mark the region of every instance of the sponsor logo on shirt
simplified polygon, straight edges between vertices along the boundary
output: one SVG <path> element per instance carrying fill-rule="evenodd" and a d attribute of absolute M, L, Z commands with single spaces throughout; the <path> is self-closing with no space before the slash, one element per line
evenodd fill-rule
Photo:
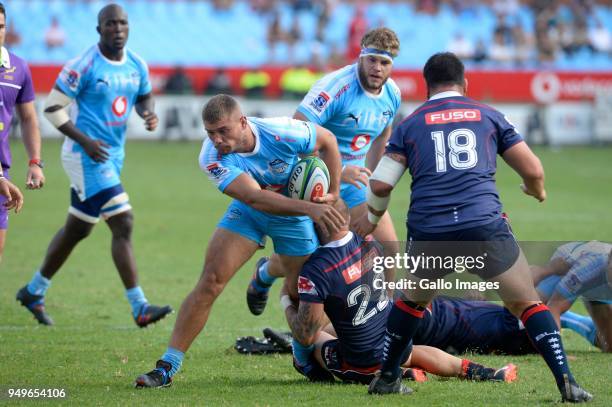
<path fill-rule="evenodd" d="M 342 275 L 344 279 L 347 284 L 351 284 L 352 283 L 360 278 L 361 278 L 361 261 L 359 261 L 346 268 L 342 273 Z"/>
<path fill-rule="evenodd" d="M 281 159 L 276 159 L 274 160 L 269 162 L 268 165 L 272 173 L 281 174 L 285 172 L 289 165 L 289 164 Z"/>
<path fill-rule="evenodd" d="M 67 75 L 66 82 L 71 89 L 75 90 L 78 86 L 79 74 L 78 72 L 74 70 L 70 70 Z"/>
<path fill-rule="evenodd" d="M 120 96 L 116 98 L 115 99 L 112 104 L 112 109 L 113 113 L 117 116 L 122 116 L 126 113 L 128 104 L 127 102 L 127 98 L 124 96 Z"/>
<path fill-rule="evenodd" d="M 340 96 L 344 93 L 350 88 L 350 84 L 346 84 L 336 93 L 335 98 L 336 100 L 340 98 Z"/>
<path fill-rule="evenodd" d="M 317 292 L 314 284 L 311 280 L 306 277 L 302 276 L 299 276 L 298 281 L 298 293 L 300 294 L 304 294 L 317 295 Z"/>
<path fill-rule="evenodd" d="M 316 111 L 320 113 L 324 110 L 330 99 L 330 97 L 326 92 L 322 91 L 310 104 Z"/>
<path fill-rule="evenodd" d="M 364 134 L 359 134 L 354 137 L 351 143 L 351 148 L 353 151 L 357 151 L 365 147 L 370 143 L 371 137 L 370 135 Z"/>
<path fill-rule="evenodd" d="M 474 109 L 448 109 L 446 110 L 428 113 L 425 116 L 425 120 L 428 125 L 438 124 L 455 123 L 453 122 L 480 121 L 481 119 L 480 110 Z"/>
<path fill-rule="evenodd" d="M 214 177 L 218 179 L 222 177 L 223 175 L 227 173 L 228 169 L 219 166 L 218 163 L 212 163 L 206 167 L 207 171 Z"/>

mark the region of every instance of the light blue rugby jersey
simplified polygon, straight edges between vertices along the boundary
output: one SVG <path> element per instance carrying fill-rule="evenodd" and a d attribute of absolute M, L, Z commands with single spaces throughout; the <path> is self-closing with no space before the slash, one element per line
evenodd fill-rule
<path fill-rule="evenodd" d="M 56 86 L 67 95 L 76 100 L 78 112 L 75 124 L 80 130 L 93 139 L 101 140 L 109 145 L 108 151 L 111 159 L 122 163 L 125 154 L 124 150 L 125 134 L 129 115 L 137 97 L 151 92 L 152 88 L 146 63 L 132 51 L 125 49 L 123 61 L 113 61 L 106 58 L 99 49 L 98 45 L 94 45 L 78 57 L 68 62 L 63 68 L 56 82 Z M 80 145 L 67 137 L 64 143 L 64 149 L 72 152 L 83 152 L 83 159 L 93 162 L 85 153 Z"/>
<path fill-rule="evenodd" d="M 612 244 L 596 241 L 590 241 L 588 242 L 573 242 L 562 245 L 552 257 L 560 257 L 571 267 L 567 274 L 562 278 L 559 289 L 566 298 L 574 298 L 574 292 L 581 292 L 587 300 L 612 301 L 612 286 L 608 280 L 607 275 L 607 269 L 608 261 L 612 248 Z M 582 285 L 587 285 L 593 287 L 588 290 L 581 289 Z"/>
<path fill-rule="evenodd" d="M 314 124 L 288 118 L 274 118 L 264 119 L 249 117 L 248 122 L 256 138 L 256 144 L 254 150 L 248 153 L 233 153 L 222 155 L 218 153 L 211 140 L 207 137 L 204 141 L 199 158 L 200 167 L 208 176 L 211 181 L 223 192 L 230 183 L 242 173 L 247 173 L 259 184 L 261 188 L 285 194 L 287 182 L 294 166 L 299 160 L 301 154 L 311 154 L 314 150 L 316 142 L 316 130 Z"/>
<path fill-rule="evenodd" d="M 304 98 L 297 110 L 306 116 L 309 120 L 326 128 L 336 135 L 343 164 L 365 166 L 365 158 L 374 139 L 382 133 L 385 128 L 391 125 L 401 102 L 400 90 L 390 77 L 379 94 L 375 95 L 364 90 L 358 78 L 358 64 L 353 64 L 335 71 L 323 77 L 315 84 Z"/>

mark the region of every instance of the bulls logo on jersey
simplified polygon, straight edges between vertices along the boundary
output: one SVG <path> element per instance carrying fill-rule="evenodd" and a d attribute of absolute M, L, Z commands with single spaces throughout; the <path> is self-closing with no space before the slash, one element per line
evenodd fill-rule
<path fill-rule="evenodd" d="M 117 116 L 122 116 L 126 113 L 128 104 L 127 102 L 127 98 L 124 96 L 120 96 L 116 98 L 115 99 L 112 104 L 112 109 L 113 113 Z"/>
<path fill-rule="evenodd" d="M 371 137 L 370 135 L 364 134 L 359 134 L 354 137 L 351 143 L 351 148 L 353 151 L 357 151 L 365 147 L 370 143 Z"/>
<path fill-rule="evenodd" d="M 298 281 L 298 293 L 300 294 L 304 294 L 317 295 L 317 292 L 314 284 L 311 280 L 306 277 L 302 276 L 299 276 Z"/>
<path fill-rule="evenodd" d="M 74 90 L 77 88 L 79 80 L 79 74 L 78 72 L 74 70 L 70 70 L 67 75 L 66 80 L 67 83 L 70 88 Z"/>

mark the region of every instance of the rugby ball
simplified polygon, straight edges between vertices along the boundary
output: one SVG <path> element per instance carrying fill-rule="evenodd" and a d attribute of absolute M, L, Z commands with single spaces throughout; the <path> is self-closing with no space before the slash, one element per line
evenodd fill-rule
<path fill-rule="evenodd" d="M 328 169 L 324 162 L 318 157 L 311 156 L 299 161 L 294 167 L 289 178 L 287 186 L 288 196 L 293 199 L 297 199 L 311 201 L 316 197 L 321 197 L 328 192 L 330 179 Z"/>

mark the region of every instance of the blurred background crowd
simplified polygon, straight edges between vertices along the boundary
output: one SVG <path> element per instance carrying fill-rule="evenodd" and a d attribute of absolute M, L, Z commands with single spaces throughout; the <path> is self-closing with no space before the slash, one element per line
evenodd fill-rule
<path fill-rule="evenodd" d="M 565 70 L 612 71 L 612 2 L 602 0 L 408 0 L 366 1 L 312 0 L 119 0 L 129 13 L 131 32 L 129 45 L 151 65 L 175 67 L 174 71 L 158 89 L 172 93 L 212 93 L 229 89 L 230 79 L 225 70 L 238 67 L 246 69 L 241 75 L 240 85 L 247 95 L 258 96 L 270 81 L 270 73 L 260 67 L 282 68 L 280 84 L 285 97 L 300 96 L 322 73 L 354 61 L 358 55 L 360 38 L 370 28 L 385 25 L 396 31 L 401 41 L 401 52 L 395 63 L 395 69 L 420 69 L 428 56 L 437 51 L 448 50 L 460 56 L 470 69 L 491 70 Z M 32 64 L 61 64 L 80 53 L 96 41 L 95 18 L 97 11 L 108 2 L 96 0 L 15 0 L 8 4 L 7 46 Z M 215 71 L 205 85 L 195 86 L 182 67 L 212 67 Z"/>

